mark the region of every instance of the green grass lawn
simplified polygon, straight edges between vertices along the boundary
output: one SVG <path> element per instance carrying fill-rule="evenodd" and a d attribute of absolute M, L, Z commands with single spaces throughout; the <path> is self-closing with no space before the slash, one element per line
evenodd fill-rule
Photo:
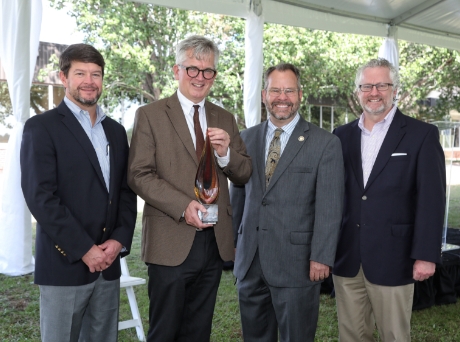
<path fill-rule="evenodd" d="M 39 324 L 39 294 L 38 287 L 33 284 L 33 276 L 9 277 L 0 274 L 0 341 L 4 342 L 23 341 L 40 341 Z M 460 341 L 460 303 L 451 305 L 438 306 L 423 310 L 414 312 L 412 318 L 412 341 Z M 232 273 L 226 270 L 222 277 L 214 316 L 211 342 L 242 341 L 236 290 Z M 325 294 L 321 295 L 320 310 L 316 341 L 337 341 L 337 319 L 335 307 L 335 300 Z M 147 272 L 145 264 L 140 260 L 140 218 L 139 218 L 134 238 L 132 251 L 127 260 L 130 272 L 132 276 L 147 278 Z M 146 285 L 135 288 L 139 309 L 146 332 L 148 327 L 148 301 Z M 120 320 L 130 319 L 130 310 L 125 291 L 122 289 Z M 120 331 L 119 341 L 126 342 L 137 341 L 135 328 Z"/>

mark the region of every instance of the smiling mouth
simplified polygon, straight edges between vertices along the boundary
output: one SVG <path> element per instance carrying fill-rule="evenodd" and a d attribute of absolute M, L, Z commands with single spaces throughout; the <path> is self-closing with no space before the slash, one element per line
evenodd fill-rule
<path fill-rule="evenodd" d="M 292 103 L 280 102 L 276 102 L 278 103 L 273 103 L 272 107 L 274 108 L 283 109 L 281 110 L 286 109 L 287 109 L 293 106 L 293 104 Z"/>
<path fill-rule="evenodd" d="M 198 88 L 202 88 L 206 85 L 203 84 L 200 84 L 192 83 L 193 86 Z"/>

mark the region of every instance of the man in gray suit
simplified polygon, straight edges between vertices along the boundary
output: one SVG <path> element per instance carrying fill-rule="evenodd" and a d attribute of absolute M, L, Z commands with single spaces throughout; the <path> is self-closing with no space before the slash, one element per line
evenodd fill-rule
<path fill-rule="evenodd" d="M 240 133 L 253 162 L 253 172 L 248 184 L 239 187 L 232 184 L 231 193 L 234 227 L 237 232 L 237 243 L 234 273 L 237 279 L 244 342 L 259 341 L 278 341 L 278 329 L 281 341 L 313 341 L 318 318 L 320 283 L 329 276 L 330 268 L 334 261 L 336 246 L 341 220 L 344 182 L 343 163 L 340 141 L 333 135 L 301 118 L 298 111 L 302 95 L 299 70 L 293 64 L 280 64 L 265 71 L 265 84 L 262 93 L 263 100 L 270 116 L 268 121 Z"/>

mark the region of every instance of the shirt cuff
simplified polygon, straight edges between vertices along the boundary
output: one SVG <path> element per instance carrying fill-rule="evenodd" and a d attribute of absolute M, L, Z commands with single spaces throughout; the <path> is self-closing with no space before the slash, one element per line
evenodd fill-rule
<path fill-rule="evenodd" d="M 225 168 L 228 164 L 230 160 L 230 146 L 227 151 L 227 155 L 222 157 L 219 156 L 215 150 L 214 153 L 217 159 L 218 164 L 221 168 Z"/>

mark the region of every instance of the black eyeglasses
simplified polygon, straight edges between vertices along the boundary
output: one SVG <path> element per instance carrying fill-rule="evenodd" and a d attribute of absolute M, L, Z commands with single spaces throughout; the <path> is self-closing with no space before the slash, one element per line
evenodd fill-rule
<path fill-rule="evenodd" d="M 213 69 L 209 68 L 203 70 L 193 66 L 187 67 L 179 64 L 178 66 L 183 69 L 185 69 L 188 76 L 192 78 L 194 78 L 198 77 L 199 73 L 202 72 L 203 78 L 207 80 L 213 79 L 217 73 L 217 71 Z"/>
<path fill-rule="evenodd" d="M 379 83 L 377 84 L 365 84 L 359 85 L 359 89 L 363 92 L 371 92 L 374 86 L 375 86 L 378 91 L 383 91 L 388 90 L 389 86 L 393 86 L 393 84 L 389 83 Z"/>

